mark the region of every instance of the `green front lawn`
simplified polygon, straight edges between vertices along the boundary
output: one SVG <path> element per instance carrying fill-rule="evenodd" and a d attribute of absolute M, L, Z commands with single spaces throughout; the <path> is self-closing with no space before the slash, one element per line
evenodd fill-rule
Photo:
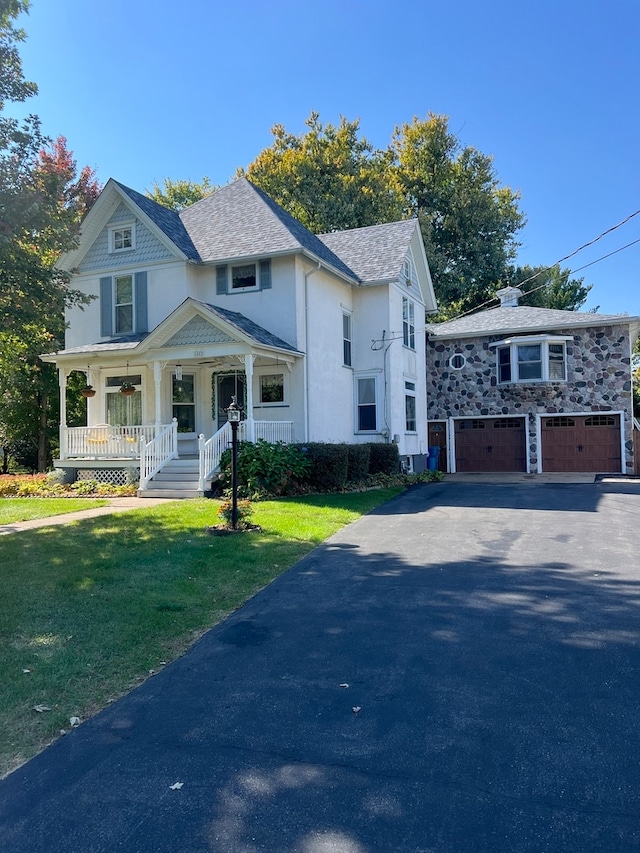
<path fill-rule="evenodd" d="M 0 498 L 0 525 L 12 524 L 17 522 L 49 517 L 106 505 L 109 500 L 99 499 L 55 498 Z"/>
<path fill-rule="evenodd" d="M 0 537 L 0 682 L 4 698 L 0 706 L 0 777 L 34 754 L 69 726 L 71 716 L 86 719 L 181 653 L 204 631 L 214 625 L 332 533 L 401 491 L 395 488 L 353 494 L 316 496 L 257 503 L 252 520 L 263 530 L 222 537 L 209 535 L 205 527 L 216 525 L 218 502 L 206 500 L 185 501 Z M 52 709 L 36 712 L 35 705 Z"/>

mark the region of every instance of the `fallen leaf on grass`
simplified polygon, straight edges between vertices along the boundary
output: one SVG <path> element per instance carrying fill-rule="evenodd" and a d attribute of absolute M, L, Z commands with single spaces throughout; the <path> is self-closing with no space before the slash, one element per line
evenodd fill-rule
<path fill-rule="evenodd" d="M 38 704 L 33 707 L 33 710 L 39 713 L 40 713 L 53 710 L 50 707 L 43 704 Z"/>
<path fill-rule="evenodd" d="M 171 790 L 178 790 L 182 788 L 184 783 L 182 782 L 177 782 L 170 786 L 169 786 Z"/>
<path fill-rule="evenodd" d="M 34 670 L 27 668 L 26 669 L 22 669 L 22 673 L 24 674 L 28 674 L 32 672 Z"/>

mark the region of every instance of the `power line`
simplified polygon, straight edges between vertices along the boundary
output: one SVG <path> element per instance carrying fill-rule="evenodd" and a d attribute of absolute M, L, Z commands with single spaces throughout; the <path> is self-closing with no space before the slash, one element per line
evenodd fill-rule
<path fill-rule="evenodd" d="M 640 209 L 627 216 L 620 222 L 604 231 L 596 237 L 589 241 L 570 253 L 561 258 L 551 265 L 541 269 L 515 286 L 520 287 L 552 269 L 602 239 L 606 236 L 624 225 L 640 213 Z M 636 240 L 590 263 L 571 271 L 570 274 L 577 272 L 603 260 L 639 242 L 640 240 Z M 459 319 L 470 314 L 474 313 L 495 301 L 496 297 L 494 297 L 469 310 L 460 314 L 448 321 Z M 524 292 L 525 296 L 547 286 L 544 284 Z"/>

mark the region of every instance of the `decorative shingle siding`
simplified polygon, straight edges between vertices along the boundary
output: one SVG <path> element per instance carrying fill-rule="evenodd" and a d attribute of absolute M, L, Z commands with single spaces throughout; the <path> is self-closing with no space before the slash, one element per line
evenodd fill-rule
<path fill-rule="evenodd" d="M 624 324 L 580 329 L 553 330 L 553 334 L 567 336 L 567 381 L 497 384 L 496 351 L 490 344 L 503 339 L 505 335 L 459 339 L 430 339 L 427 348 L 427 391 L 429 420 L 442 420 L 453 417 L 528 415 L 531 470 L 536 471 L 538 460 L 536 414 L 624 411 L 626 458 L 627 470 L 633 470 L 632 418 L 632 396 L 629 329 Z M 466 364 L 459 370 L 449 367 L 450 358 L 458 352 L 464 356 Z"/>
<path fill-rule="evenodd" d="M 110 219 L 108 224 L 102 231 L 80 263 L 80 272 L 84 273 L 96 270 L 113 269 L 136 266 L 143 266 L 151 262 L 170 260 L 175 257 L 149 230 L 140 220 L 135 220 L 136 237 L 135 242 L 136 250 L 119 253 L 109 253 L 109 227 L 122 222 L 129 222 L 134 221 L 131 212 L 124 204 L 120 204 L 116 209 Z"/>
<path fill-rule="evenodd" d="M 202 344 L 206 344 L 228 342 L 234 340 L 229 335 L 214 326 L 201 317 L 197 316 L 190 320 L 175 334 L 164 344 L 164 347 L 183 346 L 194 346 Z"/>

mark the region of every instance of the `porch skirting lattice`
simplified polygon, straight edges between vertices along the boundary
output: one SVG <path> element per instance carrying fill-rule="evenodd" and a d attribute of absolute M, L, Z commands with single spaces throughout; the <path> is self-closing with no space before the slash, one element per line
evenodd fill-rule
<path fill-rule="evenodd" d="M 105 469 L 77 469 L 76 474 L 76 481 L 85 480 L 95 480 L 101 483 L 108 483 L 114 485 L 124 486 L 139 479 L 139 468 L 131 466 L 128 470 L 115 468 Z"/>

